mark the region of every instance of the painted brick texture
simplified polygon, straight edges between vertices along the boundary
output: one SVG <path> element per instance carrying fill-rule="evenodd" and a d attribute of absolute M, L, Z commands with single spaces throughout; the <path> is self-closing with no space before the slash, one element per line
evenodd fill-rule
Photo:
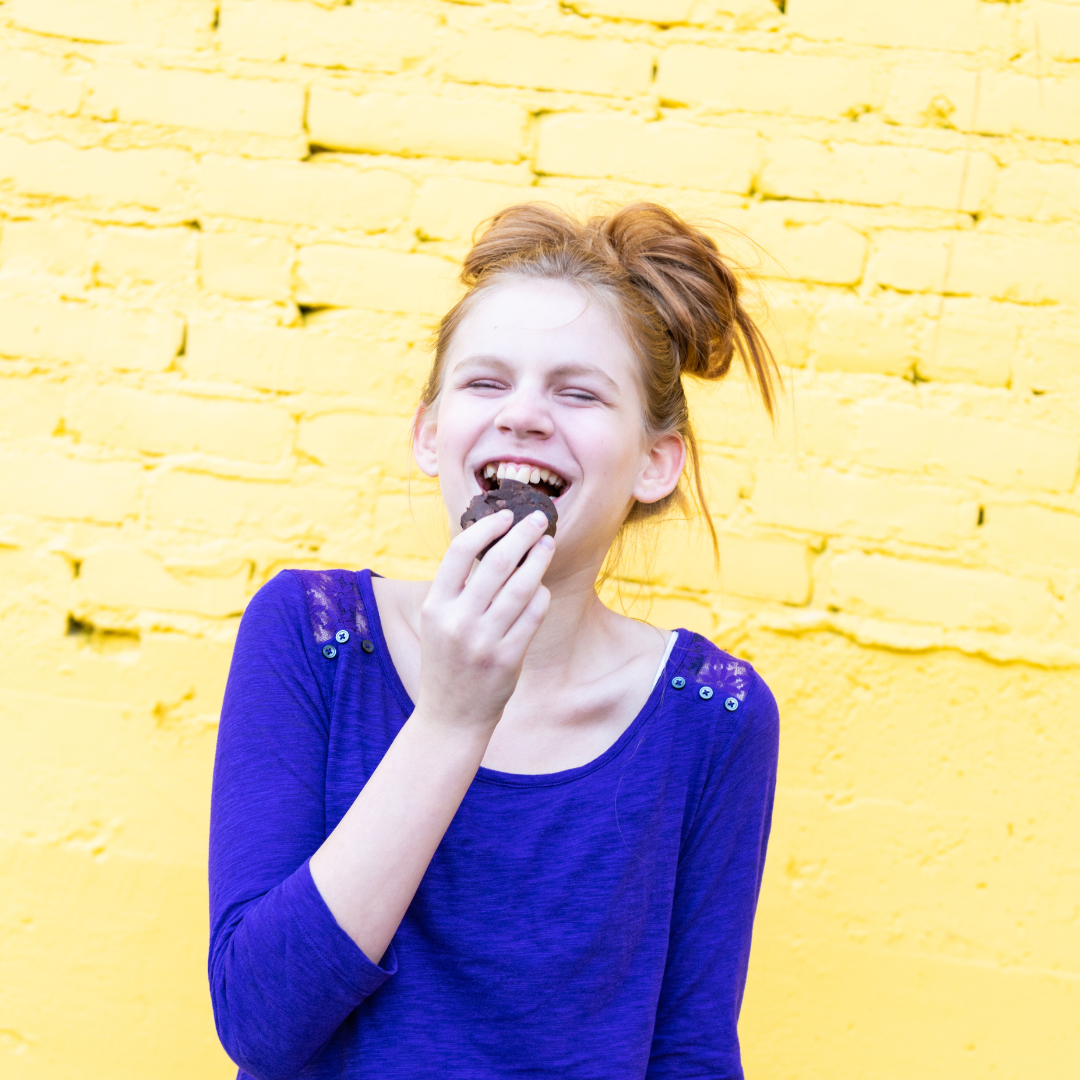
<path fill-rule="evenodd" d="M 0 1075 L 33 1077 L 232 1076 L 214 1036 L 203 976 L 207 796 L 220 697 L 239 614 L 254 591 L 282 567 L 366 566 L 412 578 L 432 573 L 446 536 L 436 492 L 409 464 L 408 432 L 435 322 L 454 297 L 456 265 L 479 221 L 512 202 L 546 200 L 580 211 L 645 197 L 710 223 L 731 259 L 755 271 L 754 298 L 783 367 L 787 393 L 774 431 L 739 378 L 690 390 L 722 551 L 718 573 L 701 527 L 674 522 L 647 562 L 626 565 L 611 589 L 634 612 L 705 633 L 758 665 L 779 696 L 785 727 L 776 819 L 742 1024 L 747 1074 L 760 1079 L 1072 1080 L 1080 1053 L 1075 721 L 1080 682 L 1080 4 L 1063 0 L 910 0 L 903 4 L 792 0 L 7 0 L 0 3 L 0 708 L 7 750 L 0 765 L 0 855 L 10 884 L 0 908 Z"/>

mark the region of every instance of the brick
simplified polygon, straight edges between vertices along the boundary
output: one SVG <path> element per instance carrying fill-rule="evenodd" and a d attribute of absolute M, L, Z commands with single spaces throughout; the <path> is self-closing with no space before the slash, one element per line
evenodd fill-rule
<path fill-rule="evenodd" d="M 668 24 L 686 22 L 697 4 L 697 0 L 575 0 L 565 6 L 583 15 L 599 15 L 615 18 Z"/>
<path fill-rule="evenodd" d="M 413 184 L 407 177 L 388 169 L 361 170 L 332 164 L 259 162 L 246 159 L 208 156 L 199 164 L 199 205 L 203 213 L 290 224 L 324 226 L 342 230 L 381 231 L 405 215 L 413 192 Z"/>
<path fill-rule="evenodd" d="M 1065 639 L 1080 648 L 1080 588 L 1069 592 L 1066 596 L 1062 605 L 1064 618 L 1063 635 Z"/>
<path fill-rule="evenodd" d="M 369 308 L 374 310 L 412 312 L 441 317 L 452 301 L 456 272 L 454 264 L 434 256 L 332 244 L 313 244 L 300 247 L 297 274 L 297 300 L 303 304 Z"/>
<path fill-rule="evenodd" d="M 1036 332 L 1031 339 L 1031 354 L 1028 365 L 1027 379 L 1033 389 L 1044 391 L 1063 391 L 1080 389 L 1080 363 L 1076 360 L 1080 353 L 1080 330 L 1062 327 L 1054 330 Z"/>
<path fill-rule="evenodd" d="M 102 119 L 191 128 L 214 132 L 235 132 L 288 138 L 300 135 L 303 130 L 304 92 L 301 86 L 277 81 L 232 78 L 224 75 L 191 71 L 150 69 L 116 65 L 101 65 L 93 71 L 86 108 L 87 114 Z"/>
<path fill-rule="evenodd" d="M 184 321 L 173 314 L 125 310 L 120 312 L 76 302 L 34 302 L 7 300 L 0 302 L 0 355 L 72 363 L 87 363 L 94 366 L 124 370 L 163 371 L 170 367 L 183 342 Z"/>
<path fill-rule="evenodd" d="M 818 223 L 806 224 L 788 222 L 783 232 L 768 249 L 770 257 L 766 272 L 786 279 L 841 285 L 857 284 L 862 277 L 868 246 L 867 238 L 855 229 L 834 219 Z"/>
<path fill-rule="evenodd" d="M 999 215 L 1037 221 L 1054 221 L 1065 218 L 1080 218 L 1080 170 L 1073 164 L 1022 161 L 1003 169 L 999 177 L 990 204 L 990 212 Z"/>
<path fill-rule="evenodd" d="M 44 219 L 6 222 L 0 237 L 0 265 L 16 264 L 20 267 L 60 274 L 88 272 L 92 265 L 90 250 L 91 229 L 86 222 L 74 218 L 59 217 Z"/>
<path fill-rule="evenodd" d="M 2 378 L 0 382 L 0 435 L 6 438 L 45 437 L 52 435 L 57 429 L 64 411 L 64 389 L 60 384 L 39 379 L 23 378 Z"/>
<path fill-rule="evenodd" d="M 193 322 L 189 327 L 186 347 L 182 362 L 185 373 L 196 379 L 235 381 L 259 389 L 281 392 L 306 391 L 370 396 L 383 401 L 416 401 L 418 390 L 402 360 L 404 348 L 400 342 L 340 337 L 302 329 L 252 329 L 228 326 L 217 322 Z"/>
<path fill-rule="evenodd" d="M 232 538 L 239 534 L 251 534 L 261 539 L 267 536 L 290 540 L 323 538 L 335 528 L 344 528 L 355 522 L 361 513 L 355 492 L 346 489 L 294 483 L 243 481 L 181 471 L 159 473 L 149 493 L 149 519 L 154 525 L 193 529 Z"/>
<path fill-rule="evenodd" d="M 418 494 L 414 478 L 412 494 L 384 492 L 377 493 L 372 500 L 370 552 L 383 565 L 391 560 L 410 560 L 414 562 L 407 572 L 421 575 L 434 574 L 449 538 L 446 526 L 446 514 L 437 495 L 438 506 L 433 506 L 433 500 Z M 441 518 L 436 526 L 432 520 L 431 509 Z"/>
<path fill-rule="evenodd" d="M 173 150 L 132 150 L 116 151 L 97 148 L 81 150 L 58 140 L 30 142 L 14 137 L 0 136 L 0 181 L 11 182 L 17 191 L 27 194 L 94 200 L 113 205 L 132 204 L 154 208 L 182 205 L 186 200 L 186 181 L 190 160 L 184 152 Z"/>
<path fill-rule="evenodd" d="M 423 181 L 410 217 L 424 239 L 439 240 L 468 239 L 479 225 L 497 211 L 511 205 L 550 198 L 550 193 L 534 187 L 523 187 L 451 177 L 436 177 Z"/>
<path fill-rule="evenodd" d="M 856 416 L 850 401 L 840 398 L 836 393 L 807 390 L 797 395 L 794 405 L 794 442 L 799 452 L 814 455 L 825 461 L 836 460 L 848 460 L 851 456 L 857 428 Z"/>
<path fill-rule="evenodd" d="M 84 520 L 105 524 L 117 524 L 138 514 L 142 469 L 137 465 L 122 463 L 88 462 L 42 454 L 8 452 L 0 455 L 0 504 L 6 513 L 27 513 L 46 517 Z"/>
<path fill-rule="evenodd" d="M 6 50 L 0 53 L 0 107 L 29 108 L 48 113 L 56 113 L 69 116 L 78 113 L 85 89 L 83 78 L 70 74 L 67 64 L 58 58 L 33 53 L 25 50 Z"/>
<path fill-rule="evenodd" d="M 1040 564 L 1080 568 L 1080 515 L 1029 505 L 990 504 L 985 507 L 985 521 L 982 533 L 988 548 L 995 557 L 1011 565 L 1017 561 Z"/>
<path fill-rule="evenodd" d="M 765 336 L 779 363 L 791 367 L 804 367 L 809 355 L 809 346 L 814 320 L 812 313 L 794 297 L 771 298 L 765 319 L 760 324 Z"/>
<path fill-rule="evenodd" d="M 1075 304 L 1080 303 L 1080 249 L 1074 242 L 965 232 L 957 235 L 949 271 L 947 289 L 951 293 L 987 296 L 993 299 L 1029 303 L 1061 302 Z"/>
<path fill-rule="evenodd" d="M 958 233 L 883 230 L 873 237 L 873 252 L 868 262 L 866 276 L 868 281 L 903 291 L 924 292 L 941 292 L 945 289 L 952 248 L 956 241 Z"/>
<path fill-rule="evenodd" d="M 786 539 L 758 537 L 752 538 L 730 534 L 720 536 L 721 580 L 724 591 L 743 596 L 776 601 L 792 605 L 804 605 L 809 601 L 811 590 L 811 556 L 806 544 Z"/>
<path fill-rule="evenodd" d="M 975 115 L 975 107 L 978 97 L 979 75 L 973 71 L 966 71 L 954 66 L 938 64 L 930 67 L 899 67 L 892 73 L 887 97 L 883 109 L 884 117 L 893 122 L 907 125 L 971 129 Z"/>
<path fill-rule="evenodd" d="M 378 467 L 386 474 L 403 478 L 407 476 L 411 458 L 410 417 L 375 415 L 353 411 L 337 411 L 302 419 L 297 444 L 299 449 L 320 464 L 330 468 L 352 472 Z"/>
<path fill-rule="evenodd" d="M 775 30 L 783 23 L 773 0 L 574 0 L 563 4 L 565 8 L 582 15 L 591 15 L 629 21 L 651 22 L 666 28 L 672 25 L 687 24 L 738 30 L 761 29 Z"/>
<path fill-rule="evenodd" d="M 132 546 L 115 544 L 91 549 L 82 556 L 77 590 L 84 600 L 92 604 L 115 608 L 173 610 L 215 617 L 241 615 L 246 603 L 249 571 L 246 563 L 236 560 L 224 567 L 214 568 L 217 572 L 179 573 L 168 568 L 157 558 Z"/>
<path fill-rule="evenodd" d="M 773 140 L 769 145 L 760 185 L 764 194 L 804 199 L 973 211 L 977 211 L 987 199 L 996 165 L 988 153 L 963 151 L 941 152 L 908 147 L 824 142 L 799 137 Z"/>
<path fill-rule="evenodd" d="M 806 604 L 811 592 L 811 552 L 804 541 L 768 536 L 748 536 L 722 531 L 719 536 L 720 560 L 719 575 L 714 569 L 711 545 L 701 524 L 696 523 L 675 533 L 659 546 L 649 565 L 649 579 L 654 586 L 686 589 L 699 593 L 717 592 L 796 605 Z"/>
<path fill-rule="evenodd" d="M 99 280 L 108 284 L 116 284 L 122 281 L 149 282 L 184 280 L 194 274 L 198 249 L 197 235 L 193 229 L 184 227 L 150 228 L 111 227 L 102 231 L 97 246 L 96 269 Z"/>
<path fill-rule="evenodd" d="M 517 106 L 493 101 L 463 100 L 420 94 L 405 95 L 380 92 L 356 94 L 316 86 L 311 89 L 307 120 L 311 144 L 325 149 L 514 162 L 520 159 L 524 151 L 526 111 Z"/>
<path fill-rule="evenodd" d="M 860 409 L 855 448 L 860 463 L 913 472 L 925 471 L 948 476 L 971 477 L 1004 486 L 1019 485 L 1057 491 L 1069 491 L 1075 480 L 1080 453 L 1080 436 L 1058 431 L 1021 427 L 1013 424 L 928 410 L 913 406 L 881 402 L 868 402 Z"/>
<path fill-rule="evenodd" d="M 698 437 L 705 441 L 726 446 L 763 448 L 774 444 L 775 434 L 768 421 L 756 392 L 750 386 L 737 363 L 732 376 L 720 382 L 702 383 L 695 380 L 688 380 L 685 388 Z"/>
<path fill-rule="evenodd" d="M 659 596 L 648 598 L 648 610 L 643 617 L 654 626 L 667 629 L 685 629 L 712 639 L 717 630 L 717 618 L 710 606 L 702 601 L 683 596 Z"/>
<path fill-rule="evenodd" d="M 210 43 L 216 11 L 216 0 L 42 0 L 13 0 L 9 6 L 12 20 L 16 25 L 36 32 L 93 42 L 134 44 L 189 49 Z"/>
<path fill-rule="evenodd" d="M 645 45 L 609 40 L 590 40 L 562 35 L 535 34 L 524 30 L 471 28 L 466 32 L 458 35 L 444 63 L 444 69 L 450 77 L 463 82 L 528 87 L 630 97 L 648 93 L 651 87 L 654 50 Z"/>
<path fill-rule="evenodd" d="M 878 540 L 900 540 L 950 549 L 975 534 L 977 511 L 974 502 L 947 488 L 812 466 L 808 471 L 791 462 L 774 461 L 758 466 L 751 506 L 755 519 L 765 524 L 803 530 L 830 536 L 852 535 Z"/>
<path fill-rule="evenodd" d="M 656 86 L 662 102 L 677 105 L 702 105 L 715 110 L 833 118 L 858 114 L 880 102 L 872 65 L 865 61 L 746 50 L 726 50 L 694 45 L 676 45 L 662 52 Z"/>
<path fill-rule="evenodd" d="M 358 4 L 327 9 L 294 0 L 225 0 L 221 8 L 219 37 L 223 51 L 249 59 L 292 62 L 338 68 L 396 72 L 422 59 L 431 51 L 438 26 L 437 19 L 426 13 Z"/>
<path fill-rule="evenodd" d="M 30 603 L 48 603 L 49 598 L 67 595 L 72 577 L 71 564 L 58 553 L 20 549 L 5 546 L 0 549 L 0 612 L 15 605 L 21 597 L 26 597 Z M 10 666 L 12 659 L 9 653 L 5 658 L 5 667 Z"/>
<path fill-rule="evenodd" d="M 754 133 L 666 120 L 648 122 L 625 115 L 558 114 L 541 118 L 536 170 L 554 175 L 628 179 L 651 184 L 669 184 L 747 194 L 758 163 L 759 141 Z"/>
<path fill-rule="evenodd" d="M 1074 78 L 1034 77 L 1014 73 L 989 71 L 982 74 L 974 124 L 974 131 L 987 134 L 1032 136 L 1051 139 L 1074 140 L 1080 137 L 1080 81 Z"/>
<path fill-rule="evenodd" d="M 922 378 L 942 381 L 965 382 L 983 386 L 1004 387 L 1010 385 L 1018 344 L 1018 329 L 1008 319 L 985 312 L 965 314 L 947 302 L 941 317 L 928 325 L 925 332 L 917 371 Z"/>
<path fill-rule="evenodd" d="M 871 304 L 853 295 L 839 295 L 828 300 L 817 313 L 810 337 L 810 349 L 815 368 L 822 371 L 839 370 L 864 374 L 903 375 L 912 369 L 918 354 L 918 338 L 925 312 L 922 302 L 908 298 L 882 298 Z"/>
<path fill-rule="evenodd" d="M 748 462 L 732 455 L 721 453 L 710 447 L 701 446 L 701 470 L 710 510 L 714 517 L 726 517 L 742 505 L 744 497 L 753 489 L 753 476 Z"/>
<path fill-rule="evenodd" d="M 293 427 L 289 417 L 272 405 L 191 397 L 178 394 L 158 394 L 114 385 L 93 388 L 76 396 L 69 406 L 66 419 L 68 429 L 85 441 L 142 450 L 154 454 L 201 453 L 228 458 L 271 463 L 279 461 L 290 445 Z"/>
<path fill-rule="evenodd" d="M 848 612 L 881 618 L 931 624 L 948 628 L 1008 633 L 1037 634 L 1045 630 L 1053 617 L 1053 599 L 1044 583 L 991 572 L 853 552 L 833 556 L 828 567 L 828 580 L 822 602 Z"/>
<path fill-rule="evenodd" d="M 788 24 L 797 35 L 819 40 L 838 40 L 853 44 L 973 51 L 983 48 L 1007 48 L 1011 41 L 1011 26 L 1006 5 L 981 3 L 977 0 L 910 0 L 902 5 L 874 4 L 852 5 L 845 0 L 788 0 L 786 11 Z"/>
<path fill-rule="evenodd" d="M 1080 8 L 1073 4 L 1056 2 L 1037 2 L 1030 5 L 1028 15 L 1035 27 L 1037 45 L 1040 51 L 1057 60 L 1069 61 L 1080 60 Z"/>
<path fill-rule="evenodd" d="M 241 299 L 287 299 L 291 294 L 293 264 L 295 260 L 295 248 L 286 240 L 274 237 L 232 233 L 203 233 L 200 260 L 201 279 L 205 288 Z"/>

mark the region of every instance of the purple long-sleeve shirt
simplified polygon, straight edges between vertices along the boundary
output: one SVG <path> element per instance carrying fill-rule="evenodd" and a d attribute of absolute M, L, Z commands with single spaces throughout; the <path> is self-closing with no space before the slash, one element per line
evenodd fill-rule
<path fill-rule="evenodd" d="M 552 774 L 519 776 L 480 767 L 380 965 L 371 962 L 338 925 L 312 882 L 308 860 L 345 813 L 414 708 L 388 656 L 368 573 L 284 571 L 258 592 L 242 620 L 224 703 L 215 766 L 210 851 L 211 938 L 208 970 L 219 1036 L 244 1076 L 265 1080 L 508 1080 L 513 1077 L 557 1077 L 561 1080 L 735 1080 L 743 1076 L 736 1028 L 770 823 L 779 723 L 774 698 L 752 667 L 683 630 L 641 713 L 609 749 L 584 766 Z"/>

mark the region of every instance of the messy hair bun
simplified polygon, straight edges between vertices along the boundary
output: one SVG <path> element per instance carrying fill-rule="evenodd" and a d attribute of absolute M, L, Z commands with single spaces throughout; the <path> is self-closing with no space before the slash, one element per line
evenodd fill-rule
<path fill-rule="evenodd" d="M 430 407 L 438 397 L 446 351 L 461 320 L 486 288 L 511 278 L 561 279 L 573 282 L 612 301 L 640 355 L 646 427 L 652 437 L 677 432 L 686 443 L 696 498 L 704 513 L 715 547 L 716 539 L 701 482 L 698 451 L 681 379 L 682 374 L 708 380 L 725 377 L 737 355 L 756 385 L 768 415 L 774 415 L 777 368 L 766 340 L 740 300 L 741 286 L 731 266 L 723 258 L 714 240 L 657 203 L 639 202 L 583 222 L 552 206 L 522 203 L 499 212 L 487 224 L 464 260 L 460 278 L 468 291 L 440 322 L 433 364 L 421 400 Z M 665 511 L 672 502 L 687 502 L 681 484 L 669 497 L 654 504 L 635 503 L 627 521 L 639 520 Z"/>

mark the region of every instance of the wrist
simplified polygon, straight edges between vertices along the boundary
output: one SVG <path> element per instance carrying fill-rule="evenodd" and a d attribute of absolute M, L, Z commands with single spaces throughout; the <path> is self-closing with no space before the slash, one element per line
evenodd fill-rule
<path fill-rule="evenodd" d="M 433 749 L 442 752 L 467 756 L 476 753 L 482 758 L 500 716 L 495 716 L 487 723 L 479 722 L 475 714 L 466 719 L 457 719 L 447 716 L 445 710 L 430 710 L 419 703 L 407 723 L 417 736 Z"/>

